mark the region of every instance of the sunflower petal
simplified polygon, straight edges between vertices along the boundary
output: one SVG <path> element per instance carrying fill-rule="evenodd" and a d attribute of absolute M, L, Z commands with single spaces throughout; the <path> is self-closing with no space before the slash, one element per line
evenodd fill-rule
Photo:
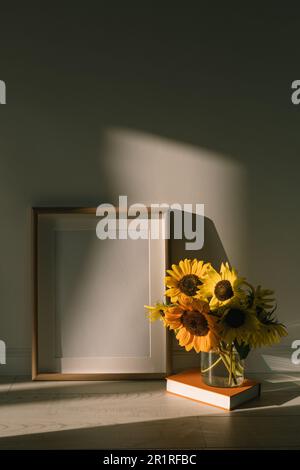
<path fill-rule="evenodd" d="M 185 265 L 183 260 L 182 260 L 179 262 L 179 266 L 183 274 L 184 275 L 186 275 L 187 274 Z"/>
<path fill-rule="evenodd" d="M 179 275 L 173 270 L 167 270 L 166 272 L 173 278 L 178 281 L 180 279 L 180 275 Z"/>
<path fill-rule="evenodd" d="M 184 262 L 186 274 L 190 274 L 191 272 L 191 261 L 189 259 L 185 259 Z"/>

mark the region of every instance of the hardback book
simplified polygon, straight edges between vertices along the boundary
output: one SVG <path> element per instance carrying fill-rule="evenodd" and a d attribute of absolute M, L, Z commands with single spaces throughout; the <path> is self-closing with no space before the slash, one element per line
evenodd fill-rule
<path fill-rule="evenodd" d="M 205 384 L 202 379 L 200 369 L 192 369 L 167 377 L 167 391 L 171 393 L 195 400 L 200 402 L 218 407 L 227 410 L 231 410 L 250 400 L 260 396 L 260 383 L 250 380 L 245 380 L 242 386 L 229 388 L 213 387 Z"/>

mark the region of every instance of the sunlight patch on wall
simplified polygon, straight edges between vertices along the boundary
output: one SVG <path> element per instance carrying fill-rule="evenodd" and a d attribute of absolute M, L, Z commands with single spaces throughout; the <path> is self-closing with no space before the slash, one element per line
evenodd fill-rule
<path fill-rule="evenodd" d="M 129 204 L 138 202 L 146 204 L 157 203 L 205 203 L 205 216 L 211 219 L 214 223 L 230 260 L 242 270 L 246 262 L 246 237 L 247 233 L 245 208 L 246 202 L 246 176 L 244 168 L 237 162 L 228 156 L 202 148 L 196 147 L 157 136 L 134 130 L 121 128 L 109 128 L 103 133 L 100 158 L 102 171 L 104 171 L 109 201 L 117 204 L 119 195 L 128 195 Z"/>

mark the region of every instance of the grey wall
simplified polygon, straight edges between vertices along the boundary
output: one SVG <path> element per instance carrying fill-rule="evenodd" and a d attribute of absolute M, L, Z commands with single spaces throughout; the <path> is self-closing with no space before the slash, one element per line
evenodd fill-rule
<path fill-rule="evenodd" d="M 254 353 L 248 362 L 251 370 L 296 369 L 289 361 L 291 340 L 300 338 L 298 314 L 299 216 L 300 191 L 298 182 L 300 141 L 299 135 L 300 109 L 290 103 L 290 83 L 299 77 L 297 12 L 286 7 L 262 7 L 249 9 L 233 7 L 208 7 L 205 1 L 178 7 L 165 1 L 162 6 L 120 3 L 110 7 L 89 3 L 82 6 L 32 6 L 27 2 L 16 9 L 1 6 L 0 55 L 0 78 L 7 84 L 7 105 L 0 105 L 0 338 L 6 341 L 8 349 L 8 364 L 0 368 L 0 373 L 28 373 L 31 340 L 30 207 L 34 205 L 97 205 L 101 202 L 117 202 L 118 194 L 128 194 L 130 202 L 204 202 L 216 245 L 207 239 L 212 257 L 220 249 L 240 271 L 255 283 L 261 283 L 276 290 L 279 316 L 289 327 L 290 334 L 280 347 Z M 176 353 L 178 364 L 185 366 L 195 361 L 195 356 Z"/>

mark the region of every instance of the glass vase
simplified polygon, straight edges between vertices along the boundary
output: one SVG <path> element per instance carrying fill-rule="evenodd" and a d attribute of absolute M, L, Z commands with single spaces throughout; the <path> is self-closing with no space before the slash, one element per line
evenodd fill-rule
<path fill-rule="evenodd" d="M 201 353 L 201 372 L 204 383 L 210 386 L 217 387 L 236 387 L 241 385 L 244 381 L 244 361 L 240 359 L 239 353 L 235 350 L 202 352 Z"/>

